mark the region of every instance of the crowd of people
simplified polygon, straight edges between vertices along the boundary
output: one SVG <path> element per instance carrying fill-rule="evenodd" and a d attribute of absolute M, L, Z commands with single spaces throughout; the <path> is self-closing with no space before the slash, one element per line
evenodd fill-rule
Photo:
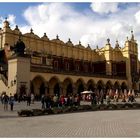
<path fill-rule="evenodd" d="M 126 89 L 123 91 L 120 90 L 120 91 L 116 89 L 116 90 L 109 89 L 109 90 L 106 91 L 108 92 L 103 92 L 103 90 L 99 90 L 101 91 L 97 90 L 97 91 L 92 93 L 90 96 L 90 97 L 92 104 L 103 104 L 105 101 L 108 105 L 110 102 L 120 102 L 118 101 L 125 102 L 136 102 L 135 97 L 137 96 L 135 92 L 133 91 L 135 90 L 126 90 Z"/>
<path fill-rule="evenodd" d="M 27 106 L 30 106 L 32 102 L 33 105 L 34 103 L 34 99 L 35 101 L 34 94 L 20 95 L 21 94 L 17 95 L 17 94 L 12 95 L 11 92 L 9 97 L 6 93 L 7 92 L 3 92 L 0 97 L 1 103 L 3 104 L 5 112 L 7 109 L 8 111 L 8 104 L 10 106 L 10 110 L 13 111 L 13 108 L 16 101 L 20 103 L 21 101 L 25 101 L 23 102 L 27 101 Z"/>
<path fill-rule="evenodd" d="M 105 92 L 102 90 L 97 90 L 89 94 L 76 94 L 62 95 L 58 96 L 56 93 L 56 95 L 42 94 L 40 100 L 42 109 L 45 109 L 53 107 L 74 106 L 72 105 L 78 106 L 80 105 L 80 101 L 87 101 L 91 102 L 92 105 L 100 104 L 104 104 L 105 103 L 109 104 L 112 102 L 136 102 L 135 98 L 136 96 L 136 92 L 135 94 L 134 90 L 116 90 L 110 89 Z M 16 101 L 20 103 L 21 101 L 25 101 L 27 102 L 27 106 L 30 106 L 31 103 L 34 104 L 35 98 L 34 94 L 33 93 L 21 95 L 22 94 L 15 94 L 13 97 L 11 93 L 9 97 L 6 93 L 7 92 L 5 92 L 1 94 L 1 101 L 4 107 L 4 110 L 8 110 L 8 105 L 10 105 L 10 109 L 12 112 L 14 105 L 14 104 Z"/>
<path fill-rule="evenodd" d="M 34 103 L 35 97 L 33 93 L 25 94 L 16 94 L 18 93 L 14 94 L 15 101 L 18 101 L 20 103 L 22 101 L 27 101 L 27 105 L 30 106 L 31 102 Z"/>
<path fill-rule="evenodd" d="M 43 94 L 41 98 L 42 108 L 42 109 L 54 107 L 70 106 L 76 105 L 74 106 L 80 105 L 80 97 L 77 95 L 70 95 L 66 96 L 62 95 L 60 97 L 57 95 L 51 96 L 46 94 L 46 95 Z"/>
<path fill-rule="evenodd" d="M 10 106 L 10 110 L 13 111 L 14 102 L 15 102 L 14 96 L 12 96 L 11 92 L 9 97 L 6 93 L 5 91 L 4 93 L 2 93 L 1 97 L 1 101 L 4 107 L 4 110 L 8 110 L 8 103 Z"/>
<path fill-rule="evenodd" d="M 112 102 L 136 102 L 135 98 L 136 96 L 136 92 L 135 94 L 134 90 L 126 90 L 126 89 L 122 91 L 110 89 L 105 92 L 102 90 L 96 90 L 96 91 L 89 94 L 85 94 L 81 95 L 82 94 L 72 95 L 74 94 L 66 95 L 61 95 L 60 97 L 57 95 L 52 96 L 48 95 L 42 95 L 41 100 L 43 110 L 45 108 L 58 107 L 67 106 L 80 105 L 80 101 L 87 101 L 91 102 L 92 105 L 100 104 L 104 104 L 105 103 L 110 104 Z"/>

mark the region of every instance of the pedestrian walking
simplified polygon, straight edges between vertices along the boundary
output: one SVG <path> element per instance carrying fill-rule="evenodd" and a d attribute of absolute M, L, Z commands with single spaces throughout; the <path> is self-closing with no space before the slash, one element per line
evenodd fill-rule
<path fill-rule="evenodd" d="M 42 109 L 45 109 L 45 96 L 46 95 L 42 94 L 41 99 Z"/>
<path fill-rule="evenodd" d="M 104 102 L 104 94 L 102 89 L 100 92 L 100 101 L 102 105 Z"/>
<path fill-rule="evenodd" d="M 29 93 L 27 96 L 27 106 L 30 106 L 31 102 L 31 95 Z"/>
<path fill-rule="evenodd" d="M 51 108 L 51 100 L 50 95 L 46 94 L 45 97 L 44 101 L 45 99 L 46 109 L 48 108 Z"/>
<path fill-rule="evenodd" d="M 8 104 L 9 98 L 7 94 L 6 95 L 6 91 L 3 98 L 4 110 L 8 110 Z"/>
<path fill-rule="evenodd" d="M 107 104 L 110 104 L 110 97 L 108 93 L 106 96 L 106 100 Z"/>
<path fill-rule="evenodd" d="M 58 96 L 56 95 L 54 95 L 53 100 L 53 105 L 54 107 L 58 107 Z"/>
<path fill-rule="evenodd" d="M 34 103 L 34 101 L 35 97 L 33 93 L 31 93 L 31 101 L 33 105 Z"/>
<path fill-rule="evenodd" d="M 11 93 L 10 92 L 9 102 L 10 106 L 10 110 L 13 111 L 14 101 L 15 101 L 14 96 L 13 97 Z"/>
<path fill-rule="evenodd" d="M 94 91 L 91 95 L 91 103 L 92 105 L 96 105 L 96 95 Z"/>

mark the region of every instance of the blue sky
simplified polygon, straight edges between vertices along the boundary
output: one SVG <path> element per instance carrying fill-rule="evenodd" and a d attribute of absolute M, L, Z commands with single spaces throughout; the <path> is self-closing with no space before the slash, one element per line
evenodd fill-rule
<path fill-rule="evenodd" d="M 27 2 L 29 3 L 21 2 L 8 2 L 10 3 L 1 2 L 0 5 L 0 16 L 5 17 L 6 17 L 10 14 L 12 14 L 16 16 L 16 20 L 17 24 L 21 24 L 26 23 L 26 21 L 22 14 L 23 14 L 23 13 L 28 7 L 32 6 L 36 6 L 42 3 L 38 2 Z M 67 3 L 65 4 L 69 5 L 75 9 L 76 11 L 81 12 L 87 11 L 92 12 L 94 12 L 89 8 L 91 3 L 87 2 L 88 3 L 84 2 L 85 3 L 79 2 L 75 2 L 73 3 Z M 124 9 L 128 7 L 137 5 L 137 3 L 120 3 L 118 6 L 122 9 Z M 106 17 L 106 15 L 103 16 Z M 98 13 L 93 13 L 96 14 Z"/>
<path fill-rule="evenodd" d="M 0 16 L 4 17 L 8 17 L 6 16 L 10 14 L 16 15 L 17 18 L 16 19 L 17 24 L 21 24 L 26 23 L 26 22 L 23 16 L 22 15 L 22 14 L 25 10 L 26 9 L 30 6 L 36 6 L 42 3 L 40 2 L 27 2 L 29 3 L 21 2 L 8 2 L 10 3 L 1 2 L 0 5 Z M 79 3 L 74 2 L 76 3 L 68 3 L 68 5 L 70 5 L 75 9 L 80 12 L 85 11 L 83 10 L 87 10 L 90 5 L 90 3 L 83 3 L 77 2 Z"/>
<path fill-rule="evenodd" d="M 0 16 L 5 17 L 6 17 L 10 14 L 12 14 L 16 16 L 17 17 L 16 20 L 17 24 L 24 24 L 22 23 L 26 22 L 23 17 L 22 14 L 26 8 L 30 6 L 34 6 L 40 4 L 39 2 L 37 3 L 26 3 L 22 2 L 18 3 L 14 2 L 9 3 L 5 2 L 7 3 L 2 2 L 4 3 L 0 3 Z"/>
<path fill-rule="evenodd" d="M 51 3 L 47 2 L 45 3 L 35 2 L 31 2 L 26 3 L 22 2 L 18 3 L 16 2 L 10 3 L 6 2 L 6 3 L 2 2 L 4 3 L 0 3 L 0 25 L 1 27 L 5 17 L 8 17 L 8 20 L 12 29 L 15 28 L 15 25 L 18 25 L 22 33 L 30 32 L 30 29 L 33 28 L 34 33 L 41 37 L 42 37 L 45 31 L 50 39 L 54 39 L 58 33 L 62 41 L 66 42 L 70 37 L 74 44 L 77 44 L 80 40 L 85 47 L 90 44 L 91 48 L 95 48 L 98 44 L 99 48 L 104 47 L 107 38 L 110 38 L 112 46 L 113 48 L 117 39 L 121 47 L 123 47 L 125 41 L 127 36 L 130 38 L 131 34 L 130 32 L 133 28 L 135 37 L 140 44 L 140 3 L 120 3 L 116 2 L 108 3 L 85 3 L 87 2 L 82 3 L 78 2 L 79 3 L 60 3 L 62 2 L 56 3 Z"/>

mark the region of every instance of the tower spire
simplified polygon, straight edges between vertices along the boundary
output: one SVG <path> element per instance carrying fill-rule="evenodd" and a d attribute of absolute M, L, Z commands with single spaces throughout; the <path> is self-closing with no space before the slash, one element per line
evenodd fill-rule
<path fill-rule="evenodd" d="M 59 37 L 57 33 L 56 39 L 59 40 Z"/>
<path fill-rule="evenodd" d="M 118 48 L 119 46 L 118 40 L 116 40 L 116 44 L 115 47 Z"/>
<path fill-rule="evenodd" d="M 131 40 L 135 41 L 134 40 L 134 37 L 133 30 L 131 30 Z"/>
<path fill-rule="evenodd" d="M 7 17 L 5 17 L 5 21 L 7 21 Z"/>
<path fill-rule="evenodd" d="M 108 37 L 107 41 L 107 45 L 110 45 L 110 39 Z"/>
<path fill-rule="evenodd" d="M 6 28 L 10 28 L 9 23 L 7 20 L 7 17 L 5 17 L 5 21 L 3 23 L 3 27 Z"/>
<path fill-rule="evenodd" d="M 30 32 L 31 33 L 33 34 L 33 29 L 31 27 Z"/>
<path fill-rule="evenodd" d="M 69 37 L 68 42 L 72 43 L 70 38 Z"/>

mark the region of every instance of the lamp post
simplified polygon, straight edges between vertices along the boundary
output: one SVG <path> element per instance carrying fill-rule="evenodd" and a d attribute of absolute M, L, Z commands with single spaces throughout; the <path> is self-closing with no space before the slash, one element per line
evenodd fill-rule
<path fill-rule="evenodd" d="M 16 84 L 17 80 L 17 76 L 16 74 L 13 80 L 11 80 L 11 86 L 14 86 Z"/>

